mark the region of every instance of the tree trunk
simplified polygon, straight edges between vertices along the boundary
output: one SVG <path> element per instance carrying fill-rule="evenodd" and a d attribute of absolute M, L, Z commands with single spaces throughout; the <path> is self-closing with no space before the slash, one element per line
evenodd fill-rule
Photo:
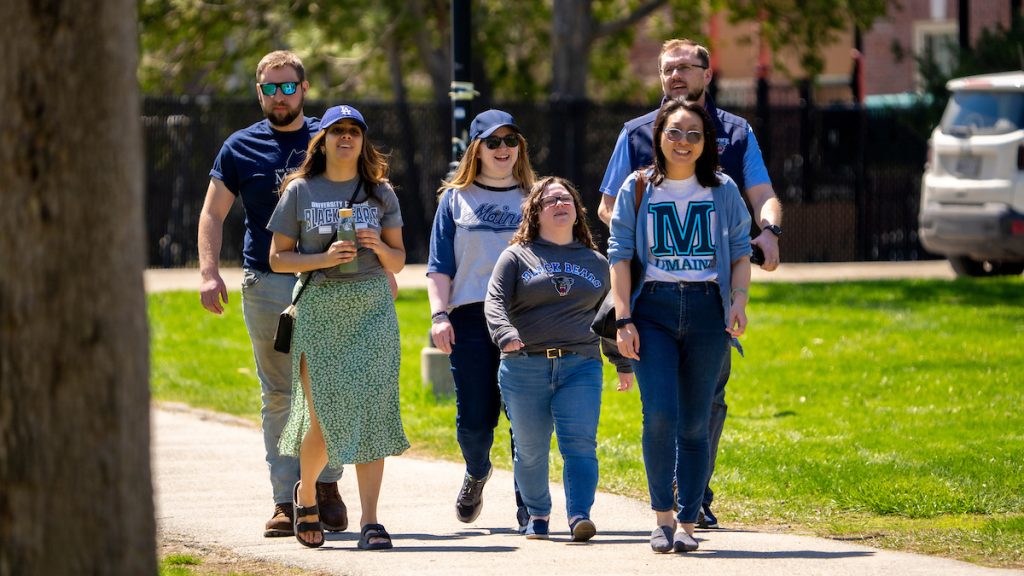
<path fill-rule="evenodd" d="M 552 36 L 551 40 L 553 52 L 551 101 L 561 101 L 576 102 L 586 98 L 586 80 L 589 68 L 589 57 L 593 23 L 591 11 L 591 0 L 558 0 L 553 7 Z"/>
<path fill-rule="evenodd" d="M 155 537 L 149 447 L 148 336 L 143 284 L 142 167 L 139 97 L 135 75 L 138 55 L 135 0 L 11 0 L 0 3 L 0 48 L 5 64 L 0 70 L 0 99 L 6 106 L 0 117 L 0 168 L 4 205 L 0 213 L 0 454 L 0 575 L 113 574 L 156 574 Z"/>

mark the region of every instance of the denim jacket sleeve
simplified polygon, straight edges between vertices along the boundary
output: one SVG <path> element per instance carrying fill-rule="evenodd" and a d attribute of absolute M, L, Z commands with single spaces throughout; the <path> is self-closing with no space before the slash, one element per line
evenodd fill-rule
<path fill-rule="evenodd" d="M 636 238 L 637 212 L 633 190 L 636 177 L 635 171 L 627 177 L 618 191 L 609 226 L 608 255 L 609 264 L 613 265 L 621 261 L 629 261 L 633 256 L 636 250 Z"/>

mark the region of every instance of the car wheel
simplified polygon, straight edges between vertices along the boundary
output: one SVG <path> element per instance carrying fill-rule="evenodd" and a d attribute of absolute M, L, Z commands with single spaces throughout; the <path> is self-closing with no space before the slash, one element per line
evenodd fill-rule
<path fill-rule="evenodd" d="M 968 276 L 971 277 L 980 277 L 992 275 L 990 271 L 986 270 L 984 262 L 980 261 L 974 260 L 967 256 L 949 256 L 948 258 L 952 268 L 958 277 Z"/>
<path fill-rule="evenodd" d="M 957 276 L 981 277 L 1003 275 L 1018 275 L 1024 272 L 1024 262 L 979 261 L 966 256 L 950 256 L 949 261 Z"/>
<path fill-rule="evenodd" d="M 1000 262 L 1000 263 L 993 265 L 993 274 L 1004 275 L 1018 275 L 1024 272 L 1024 262 Z"/>

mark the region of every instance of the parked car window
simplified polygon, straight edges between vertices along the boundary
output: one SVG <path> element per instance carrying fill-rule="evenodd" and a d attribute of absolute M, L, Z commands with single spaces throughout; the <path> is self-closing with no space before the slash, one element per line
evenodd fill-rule
<path fill-rule="evenodd" d="M 941 121 L 941 128 L 944 133 L 957 135 L 992 134 L 1004 134 L 1020 129 L 1024 124 L 1024 94 L 1007 92 L 959 91 L 952 94 Z"/>

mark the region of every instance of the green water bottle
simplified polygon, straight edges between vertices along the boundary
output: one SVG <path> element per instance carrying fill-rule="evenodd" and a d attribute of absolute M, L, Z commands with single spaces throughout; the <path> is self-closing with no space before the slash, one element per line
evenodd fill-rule
<path fill-rule="evenodd" d="M 340 208 L 339 215 L 337 233 L 337 241 L 356 241 L 355 230 L 355 223 L 352 208 Z M 356 258 L 351 261 L 337 265 L 337 272 L 348 273 L 358 272 L 358 263 Z"/>

